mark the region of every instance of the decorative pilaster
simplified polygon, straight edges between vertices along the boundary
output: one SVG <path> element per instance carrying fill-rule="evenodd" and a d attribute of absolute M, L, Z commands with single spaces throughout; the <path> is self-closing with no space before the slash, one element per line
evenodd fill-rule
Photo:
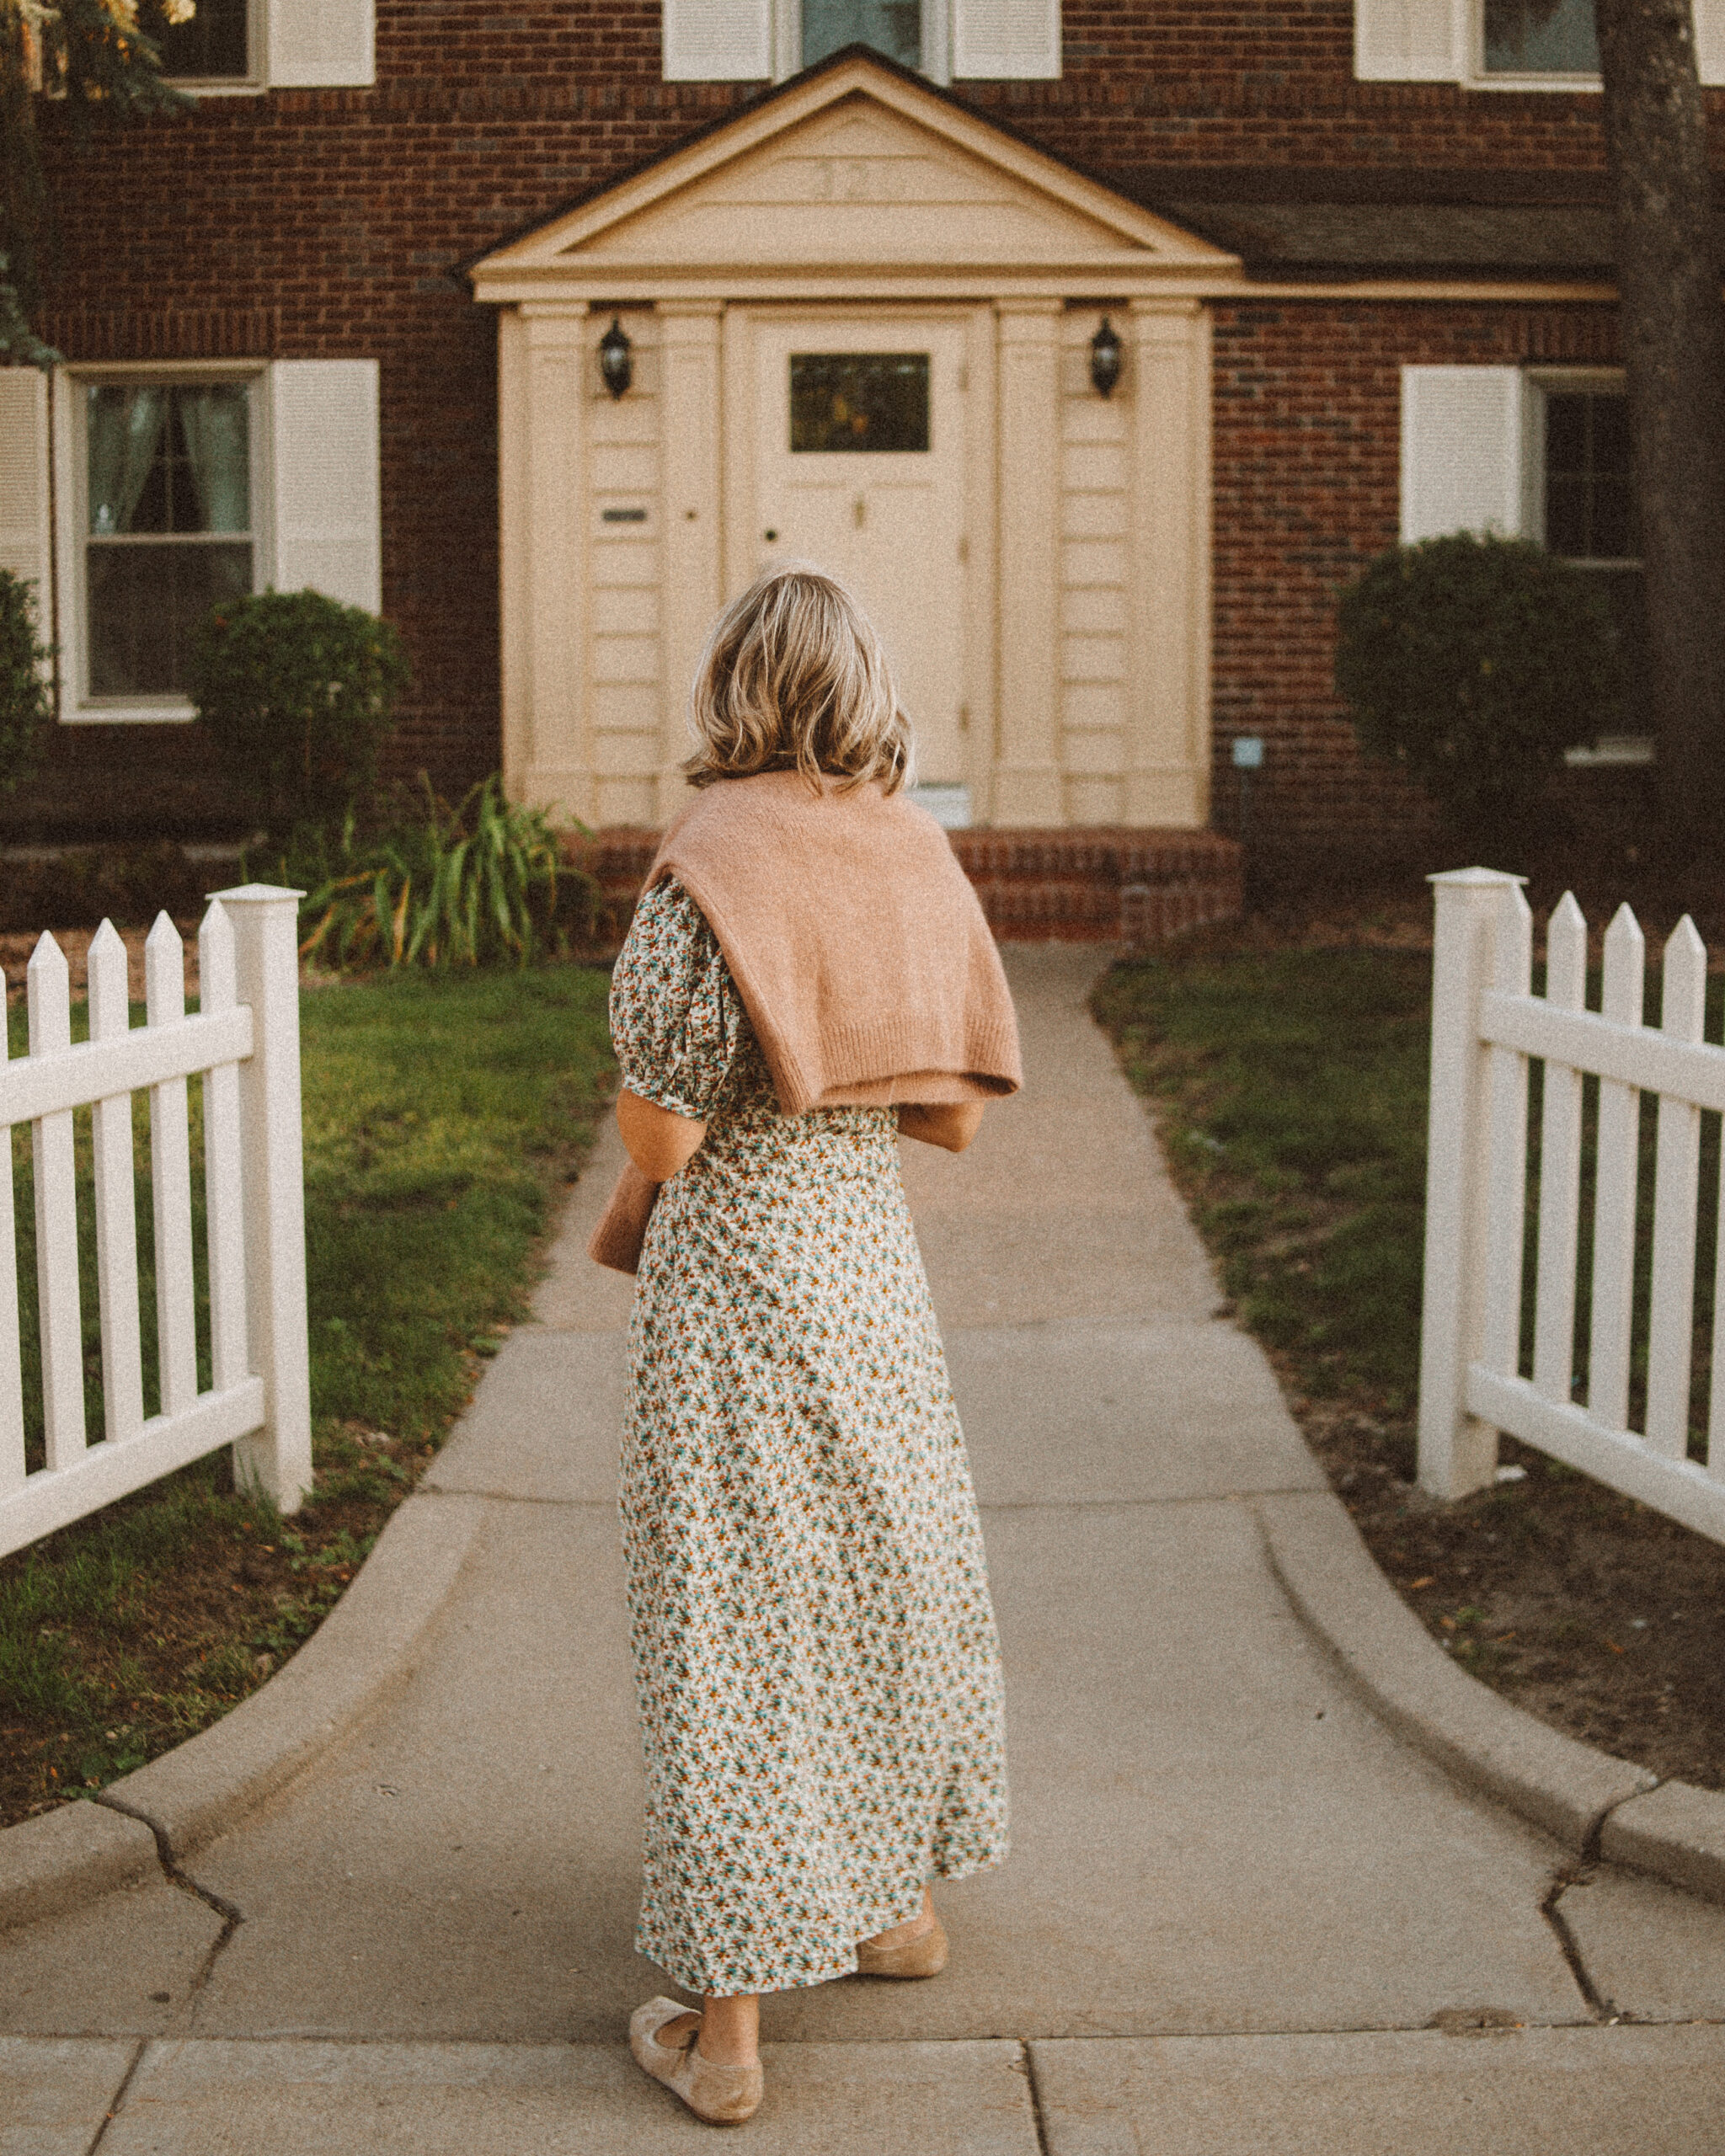
<path fill-rule="evenodd" d="M 662 373 L 663 512 L 664 522 L 661 622 L 661 750 L 656 784 L 659 820 L 667 822 L 690 798 L 679 766 L 690 751 L 685 716 L 695 664 L 723 598 L 720 460 L 723 439 L 721 343 L 724 308 L 718 302 L 670 301 L 658 306 Z"/>
<path fill-rule="evenodd" d="M 1126 762 L 1124 814 L 1131 825 L 1200 829 L 1208 818 L 1210 720 L 1211 389 L 1210 317 L 1199 302 L 1172 299 L 1131 301 L 1125 388 L 1131 399 L 1133 459 Z"/>
<path fill-rule="evenodd" d="M 513 791 L 521 799 L 555 808 L 561 817 L 594 821 L 596 799 L 588 687 L 587 463 L 588 320 L 585 308 L 537 313 L 529 306 L 515 364 L 517 387 L 503 414 L 506 441 L 519 424 L 522 447 L 503 460 L 504 625 L 509 741 L 523 760 Z"/>
<path fill-rule="evenodd" d="M 995 825 L 1046 827 L 1065 821 L 1059 751 L 1059 627 L 1060 334 L 1063 308 L 1059 300 L 1002 301 L 997 306 L 999 525 L 999 717 L 993 796 Z"/>

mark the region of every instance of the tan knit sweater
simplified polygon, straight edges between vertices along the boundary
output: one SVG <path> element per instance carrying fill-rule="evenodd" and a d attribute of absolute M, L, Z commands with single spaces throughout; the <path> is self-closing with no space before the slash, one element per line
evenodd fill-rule
<path fill-rule="evenodd" d="M 710 924 L 766 1059 L 782 1112 L 797 1115 L 815 1107 L 952 1102 L 1009 1095 L 1023 1083 L 1016 1018 L 996 947 L 975 894 L 938 824 L 902 794 L 885 797 L 876 784 L 841 792 L 829 784 L 818 798 L 798 773 L 776 772 L 711 785 L 665 834 L 647 885 L 675 875 Z M 658 1186 L 628 1163 L 588 1246 L 595 1262 L 633 1274 Z"/>
<path fill-rule="evenodd" d="M 886 797 L 876 783 L 841 792 L 830 782 L 818 797 L 798 773 L 778 771 L 710 785 L 665 835 L 647 886 L 674 875 L 711 926 L 765 1055 L 783 1113 L 796 1115 L 815 1107 L 954 1102 L 1009 1095 L 1023 1084 L 1016 1018 L 996 947 L 974 891 L 935 819 L 901 793 Z"/>

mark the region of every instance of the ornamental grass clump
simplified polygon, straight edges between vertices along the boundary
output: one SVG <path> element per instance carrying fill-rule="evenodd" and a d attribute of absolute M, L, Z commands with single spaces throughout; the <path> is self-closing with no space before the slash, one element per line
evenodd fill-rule
<path fill-rule="evenodd" d="M 1528 542 L 1461 533 L 1394 548 L 1377 558 L 1340 597 L 1335 680 L 1365 753 L 1398 766 L 1439 804 L 1450 842 L 1484 853 L 1525 841 L 1563 750 L 1610 731 L 1622 706 L 1621 665 L 1613 622 L 1596 579 Z"/>
<path fill-rule="evenodd" d="M 542 810 L 508 803 L 494 773 L 452 808 L 441 799 L 422 774 L 423 809 L 365 835 L 350 811 L 334 842 L 323 833 L 304 830 L 280 865 L 281 881 L 306 888 L 302 955 L 337 968 L 526 965 L 537 957 L 566 957 L 592 938 L 598 916 L 598 889 L 590 876 L 562 862 L 558 835 Z"/>
<path fill-rule="evenodd" d="M 375 615 L 308 590 L 293 593 L 268 591 L 216 605 L 193 636 L 188 687 L 223 771 L 260 816 L 272 841 L 281 846 L 298 825 L 335 825 L 375 787 L 380 748 L 390 728 L 394 703 L 410 677 L 399 638 L 393 626 Z"/>
<path fill-rule="evenodd" d="M 8 571 L 0 568 L 0 796 L 8 795 L 35 772 L 52 712 L 51 689 L 44 668 L 52 654 L 38 639 L 32 585 Z"/>

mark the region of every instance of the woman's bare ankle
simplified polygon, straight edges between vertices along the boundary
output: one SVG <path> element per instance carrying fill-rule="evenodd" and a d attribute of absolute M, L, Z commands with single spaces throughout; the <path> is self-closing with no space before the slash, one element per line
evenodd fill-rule
<path fill-rule="evenodd" d="M 712 2063 L 749 2067 L 758 2063 L 758 1998 L 744 1994 L 728 1997 L 707 1996 L 701 2018 L 697 2047 L 701 2056 Z"/>

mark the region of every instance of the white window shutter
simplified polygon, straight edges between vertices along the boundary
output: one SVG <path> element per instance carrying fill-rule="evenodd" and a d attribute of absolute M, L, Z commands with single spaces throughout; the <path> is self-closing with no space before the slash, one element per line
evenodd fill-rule
<path fill-rule="evenodd" d="M 1462 44 L 1466 25 L 1466 13 L 1452 0 L 1354 0 L 1354 74 L 1359 80 L 1410 81 L 1461 80 L 1468 71 Z"/>
<path fill-rule="evenodd" d="M 37 637 L 44 645 L 52 643 L 48 405 L 46 374 L 34 366 L 0 367 L 0 567 L 33 584 Z"/>
<path fill-rule="evenodd" d="M 1725 85 L 1725 0 L 1692 0 L 1693 24 L 1700 79 L 1704 85 Z"/>
<path fill-rule="evenodd" d="M 267 82 L 273 87 L 365 87 L 375 83 L 374 0 L 269 0 L 267 19 Z"/>
<path fill-rule="evenodd" d="M 377 611 L 381 606 L 381 535 L 379 462 L 379 373 L 376 360 L 278 361 L 270 371 L 274 523 L 273 584 L 283 592 L 311 588 L 339 601 Z"/>
<path fill-rule="evenodd" d="M 1402 370 L 1401 536 L 1404 544 L 1463 531 L 1520 536 L 1524 515 L 1523 440 L 1525 408 L 1520 371 L 1510 366 L 1411 366 Z"/>
<path fill-rule="evenodd" d="M 766 81 L 773 77 L 772 0 L 663 0 L 663 78 L 668 81 Z"/>
<path fill-rule="evenodd" d="M 1058 79 L 1062 71 L 1060 0 L 953 0 L 953 75 L 955 79 Z"/>

